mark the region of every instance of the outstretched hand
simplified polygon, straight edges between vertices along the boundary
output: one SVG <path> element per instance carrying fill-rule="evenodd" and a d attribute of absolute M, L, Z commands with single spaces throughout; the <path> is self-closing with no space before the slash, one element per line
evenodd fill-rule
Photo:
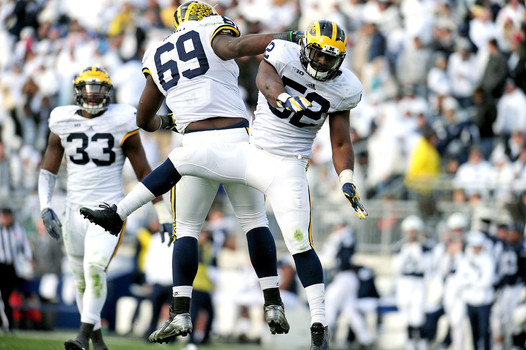
<path fill-rule="evenodd" d="M 365 219 L 368 214 L 366 210 L 361 202 L 360 198 L 353 183 L 348 182 L 343 184 L 342 189 L 345 196 L 352 206 L 356 213 L 359 219 Z"/>

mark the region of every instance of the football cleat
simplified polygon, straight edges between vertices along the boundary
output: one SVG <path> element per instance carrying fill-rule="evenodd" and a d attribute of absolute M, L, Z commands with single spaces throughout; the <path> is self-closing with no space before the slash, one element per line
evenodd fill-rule
<path fill-rule="evenodd" d="M 346 48 L 347 38 L 345 32 L 336 23 L 325 20 L 321 20 L 315 22 L 308 27 L 304 34 L 300 43 L 300 62 L 307 73 L 317 80 L 324 81 L 337 76 L 341 65 L 346 55 Z"/>
<path fill-rule="evenodd" d="M 178 336 L 184 336 L 190 334 L 193 329 L 190 313 L 173 314 L 173 309 L 170 305 L 170 316 L 168 320 L 158 329 L 150 334 L 149 341 L 153 343 L 167 343 L 171 341 Z"/>
<path fill-rule="evenodd" d="M 312 325 L 310 329 L 311 333 L 311 345 L 310 350 L 329 350 L 329 331 L 328 326 L 324 327 L 321 323 L 317 322 Z"/>
<path fill-rule="evenodd" d="M 287 320 L 285 316 L 284 308 L 283 304 L 279 305 L 270 305 L 264 306 L 264 313 L 266 321 L 270 328 L 271 334 L 288 334 L 290 327 Z"/>
<path fill-rule="evenodd" d="M 95 210 L 85 207 L 80 207 L 80 213 L 87 219 L 91 222 L 96 224 L 102 227 L 111 234 L 115 236 L 118 236 L 122 229 L 124 223 L 116 211 L 117 208 L 115 204 L 111 205 L 111 206 L 106 203 L 98 205 L 103 210 Z"/>
<path fill-rule="evenodd" d="M 113 89 L 113 85 L 108 73 L 102 68 L 94 66 L 90 66 L 82 71 L 75 77 L 73 82 L 74 88 L 74 95 L 76 103 L 79 106 L 89 114 L 96 115 L 106 110 L 108 107 L 112 99 Z"/>
<path fill-rule="evenodd" d="M 68 340 L 64 342 L 65 350 L 89 350 L 89 345 L 87 346 L 83 345 L 80 341 L 72 339 L 68 339 Z"/>

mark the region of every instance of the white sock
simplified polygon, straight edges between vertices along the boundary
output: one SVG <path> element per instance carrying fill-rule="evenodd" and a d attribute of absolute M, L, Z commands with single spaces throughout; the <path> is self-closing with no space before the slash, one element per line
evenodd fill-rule
<path fill-rule="evenodd" d="M 318 322 L 325 326 L 327 325 L 325 314 L 324 294 L 325 284 L 321 283 L 306 287 L 305 290 L 308 302 L 311 315 L 311 324 Z"/>
<path fill-rule="evenodd" d="M 155 198 L 155 196 L 143 183 L 139 182 L 117 205 L 117 213 L 123 221 L 133 212 L 142 206 Z"/>

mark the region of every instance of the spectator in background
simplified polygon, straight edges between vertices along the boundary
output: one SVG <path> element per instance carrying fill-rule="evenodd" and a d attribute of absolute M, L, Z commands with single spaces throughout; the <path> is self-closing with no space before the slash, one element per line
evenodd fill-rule
<path fill-rule="evenodd" d="M 490 93 L 486 92 L 480 86 L 474 90 L 472 98 L 473 102 L 473 106 L 470 110 L 470 119 L 475 123 L 478 128 L 480 139 L 480 146 L 485 159 L 489 159 L 490 155 L 493 150 L 494 144 L 494 137 L 493 124 L 496 119 L 497 114 L 497 110 L 494 98 Z"/>
<path fill-rule="evenodd" d="M 298 293 L 298 282 L 295 267 L 292 261 L 290 256 L 288 256 L 278 260 L 278 273 L 280 285 L 279 284 L 280 292 L 281 296 L 285 306 L 289 310 L 294 309 L 298 304 L 299 300 Z"/>
<path fill-rule="evenodd" d="M 447 157 L 455 157 L 461 165 L 467 161 L 469 150 L 474 144 L 477 145 L 480 143 L 480 139 L 477 126 L 467 116 L 459 106 L 457 100 L 450 96 L 443 98 L 441 109 L 441 115 L 437 116 L 433 125 L 439 139 L 437 149 L 442 156 Z"/>
<path fill-rule="evenodd" d="M 461 37 L 456 40 L 455 51 L 448 57 L 447 73 L 451 88 L 451 94 L 459 103 L 461 107 L 465 108 L 473 104 L 472 99 L 472 95 L 475 90 L 479 80 L 480 72 L 476 69 L 473 68 L 477 65 L 476 56 L 472 51 L 472 46 L 468 38 Z"/>
<path fill-rule="evenodd" d="M 439 53 L 435 57 L 434 61 L 434 65 L 429 71 L 427 78 L 427 83 L 429 91 L 428 99 L 432 108 L 435 112 L 439 111 L 443 100 L 445 96 L 450 95 L 451 89 L 450 83 L 449 79 L 447 75 L 447 60 L 444 54 Z"/>
<path fill-rule="evenodd" d="M 54 328 L 55 315 L 54 311 L 50 310 L 49 306 L 58 304 L 58 288 L 59 282 L 62 276 L 62 261 L 64 255 L 62 249 L 62 241 L 52 239 L 46 232 L 43 221 L 40 218 L 36 220 L 37 237 L 31 243 L 34 260 L 34 269 L 36 282 L 38 283 L 38 294 L 43 307 L 41 328 L 49 330 Z"/>
<path fill-rule="evenodd" d="M 421 218 L 414 215 L 410 215 L 403 220 L 401 224 L 401 228 L 404 238 L 400 241 L 396 252 L 393 258 L 393 269 L 396 287 L 396 304 L 406 326 L 407 332 L 406 349 L 426 348 L 427 344 L 422 332 L 425 320 L 425 289 L 424 274 L 428 270 L 431 260 L 431 254 L 429 248 L 424 245 L 421 240 L 424 233 L 424 224 Z"/>
<path fill-rule="evenodd" d="M 443 237 L 443 242 L 437 244 L 433 251 L 433 261 L 431 266 L 431 270 L 443 283 L 442 302 L 448 325 L 448 333 L 441 343 L 446 347 L 452 344 L 453 350 L 463 350 L 464 344 L 466 330 L 464 324 L 466 317 L 465 301 L 461 297 L 461 288 L 456 273 L 461 260 L 464 254 L 465 240 L 465 235 L 469 228 L 469 223 L 467 218 L 462 212 L 455 212 L 447 218 L 445 230 Z"/>
<path fill-rule="evenodd" d="M 405 177 L 405 182 L 410 198 L 414 198 L 418 201 L 419 209 L 422 215 L 426 217 L 434 215 L 435 209 L 433 194 L 435 187 L 434 181 L 440 173 L 440 156 L 436 148 L 438 141 L 435 131 L 429 127 L 425 127 L 418 142 L 410 154 Z"/>
<path fill-rule="evenodd" d="M 490 314 L 494 296 L 494 289 L 493 284 L 495 272 L 495 263 L 493 259 L 484 248 L 485 235 L 478 231 L 471 231 L 467 237 L 467 246 L 464 258 L 460 261 L 457 273 L 458 279 L 462 293 L 462 297 L 466 304 L 468 317 L 470 321 L 472 334 L 473 349 L 478 349 L 491 350 L 491 342 Z"/>
<path fill-rule="evenodd" d="M 327 321 L 331 332 L 335 332 L 337 324 L 338 316 L 340 313 L 345 317 L 347 322 L 355 335 L 362 346 L 368 346 L 372 344 L 373 338 L 368 329 L 365 322 L 365 318 L 358 308 L 358 295 L 360 283 L 357 273 L 357 269 L 353 269 L 352 257 L 355 250 L 356 240 L 353 229 L 346 222 L 342 222 L 334 226 L 329 240 L 322 250 L 322 254 L 329 259 L 334 259 L 336 272 L 330 283 L 328 284 L 325 299 L 326 299 Z"/>
<path fill-rule="evenodd" d="M 144 339 L 147 339 L 150 333 L 156 329 L 159 322 L 162 308 L 165 305 L 169 305 L 171 301 L 172 293 L 171 287 L 172 283 L 172 278 L 170 270 L 162 267 L 171 266 L 172 254 L 172 249 L 165 244 L 164 240 L 159 232 L 159 222 L 149 222 L 149 229 L 151 233 L 151 238 L 144 256 L 144 271 L 145 281 L 147 285 L 151 286 L 151 290 L 148 297 L 152 304 L 152 317 L 148 331 L 144 335 Z"/>
<path fill-rule="evenodd" d="M 488 41 L 486 45 L 489 57 L 483 71 L 481 79 L 481 87 L 492 95 L 495 99 L 499 99 L 503 94 L 506 80 L 508 73 L 506 58 L 500 50 L 496 39 L 494 38 Z M 479 50 L 486 50 L 484 48 L 479 47 Z"/>
<path fill-rule="evenodd" d="M 13 310 L 9 300 L 12 293 L 19 284 L 21 279 L 32 277 L 33 270 L 32 253 L 30 244 L 25 231 L 21 225 L 15 220 L 14 211 L 9 207 L 4 207 L 0 209 L 0 273 L 0 293 L 2 298 L 0 301 L 0 317 L 2 330 L 9 334 L 13 328 Z"/>
<path fill-rule="evenodd" d="M 494 334 L 495 346 L 499 345 L 508 348 L 512 341 L 512 334 L 515 327 L 511 327 L 513 311 L 519 304 L 525 281 L 525 275 L 524 264 L 525 256 L 521 256 L 523 247 L 523 239 L 520 225 L 513 224 L 510 228 L 505 224 L 503 229 L 506 234 L 501 238 L 505 241 L 500 263 L 501 277 L 498 286 L 500 290 L 496 297 L 492 318 L 496 319 L 497 327 L 493 328 Z"/>
<path fill-rule="evenodd" d="M 398 80 L 402 86 L 413 86 L 416 90 L 417 95 L 425 97 L 427 94 L 427 87 L 426 83 L 427 75 L 432 63 L 431 60 L 431 50 L 425 46 L 420 34 L 414 35 L 405 44 L 403 50 L 398 58 L 396 66 L 396 75 Z M 418 61 L 418 65 L 414 63 Z"/>
<path fill-rule="evenodd" d="M 453 196 L 453 201 L 460 203 L 467 201 L 473 205 L 477 203 L 488 195 L 488 188 L 491 170 L 491 166 L 489 162 L 484 159 L 481 148 L 473 146 L 469 152 L 468 161 L 460 166 L 454 177 L 453 182 L 454 191 Z"/>
<path fill-rule="evenodd" d="M 515 82 L 511 79 L 506 79 L 504 93 L 497 103 L 497 117 L 493 126 L 494 133 L 499 136 L 500 140 L 505 143 L 507 141 L 514 131 L 526 132 L 526 94 L 520 89 L 516 87 Z"/>

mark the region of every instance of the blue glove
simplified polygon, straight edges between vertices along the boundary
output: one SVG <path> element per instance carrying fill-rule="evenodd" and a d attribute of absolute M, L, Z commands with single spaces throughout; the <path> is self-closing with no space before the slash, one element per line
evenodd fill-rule
<path fill-rule="evenodd" d="M 161 241 L 163 244 L 165 241 L 165 233 L 167 233 L 169 238 L 168 245 L 168 247 L 170 247 L 173 241 L 172 237 L 173 233 L 173 223 L 163 223 L 160 225 L 160 229 Z"/>
<path fill-rule="evenodd" d="M 357 193 L 355 185 L 352 183 L 348 182 L 343 184 L 342 189 L 346 198 L 351 204 L 357 215 L 359 219 L 365 219 L 365 218 L 368 214 L 361 202 L 358 194 Z"/>
<path fill-rule="evenodd" d="M 276 101 L 279 106 L 289 111 L 295 112 L 295 113 L 299 112 L 304 111 L 311 107 L 311 103 L 306 99 L 302 96 L 292 96 L 287 93 L 281 93 L 278 97 Z"/>
<path fill-rule="evenodd" d="M 304 34 L 302 31 L 291 31 L 290 34 L 290 41 L 295 43 L 300 44 Z"/>
<path fill-rule="evenodd" d="M 59 240 L 61 237 L 61 229 L 62 225 L 58 217 L 54 211 L 50 208 L 46 208 L 41 212 L 41 216 L 43 220 L 44 225 L 47 232 L 53 239 Z"/>
<path fill-rule="evenodd" d="M 173 113 L 169 113 L 165 115 L 159 115 L 159 116 L 161 119 L 161 124 L 160 129 L 164 129 L 173 131 L 177 132 L 175 120 Z"/>

